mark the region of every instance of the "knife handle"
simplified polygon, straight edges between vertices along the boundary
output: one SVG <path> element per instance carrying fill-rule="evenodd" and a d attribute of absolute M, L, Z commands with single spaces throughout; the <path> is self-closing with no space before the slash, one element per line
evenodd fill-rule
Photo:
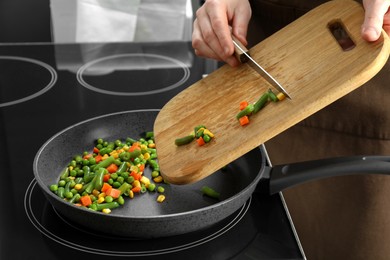
<path fill-rule="evenodd" d="M 242 63 L 246 63 L 248 60 L 247 56 L 238 48 L 234 44 L 234 53 L 237 59 Z M 249 50 L 234 36 L 232 34 L 232 40 L 238 45 L 239 45 L 242 50 L 246 52 L 245 53 L 249 54 Z"/>

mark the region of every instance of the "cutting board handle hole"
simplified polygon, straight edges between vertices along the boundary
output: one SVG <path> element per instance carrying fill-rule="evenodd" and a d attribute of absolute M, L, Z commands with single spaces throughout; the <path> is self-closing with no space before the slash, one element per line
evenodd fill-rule
<path fill-rule="evenodd" d="M 344 50 L 342 51 L 348 51 L 353 49 L 356 45 L 351 38 L 350 35 L 346 29 L 346 28 L 342 21 L 338 19 L 339 20 L 334 20 L 328 23 L 328 28 L 341 48 Z"/>

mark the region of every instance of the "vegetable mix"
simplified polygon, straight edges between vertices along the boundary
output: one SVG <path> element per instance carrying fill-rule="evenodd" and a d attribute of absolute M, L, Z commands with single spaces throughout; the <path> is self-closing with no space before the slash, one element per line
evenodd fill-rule
<path fill-rule="evenodd" d="M 96 140 L 96 144 L 91 152 L 85 152 L 81 155 L 76 155 L 62 172 L 59 179 L 58 183 L 50 185 L 50 190 L 63 199 L 75 205 L 106 213 L 110 213 L 112 209 L 119 207 L 125 203 L 125 197 L 133 198 L 138 195 L 147 192 L 156 192 L 156 202 L 163 202 L 165 198 L 163 185 L 164 181 L 160 173 L 154 140 L 153 132 L 147 132 L 144 137 L 137 140 L 128 137 L 125 141 L 117 140 L 112 142 L 101 139 Z M 150 167 L 152 171 L 150 179 L 143 174 L 146 167 Z"/>

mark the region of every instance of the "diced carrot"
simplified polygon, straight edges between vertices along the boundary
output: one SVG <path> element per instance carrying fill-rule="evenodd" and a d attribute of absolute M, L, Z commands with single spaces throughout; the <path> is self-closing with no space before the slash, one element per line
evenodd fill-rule
<path fill-rule="evenodd" d="M 86 154 L 88 155 L 84 155 L 83 158 L 84 159 L 88 159 L 92 157 L 94 155 L 90 154 Z"/>
<path fill-rule="evenodd" d="M 133 171 L 130 173 L 130 177 L 131 176 L 136 180 L 140 180 L 142 176 L 141 174 Z"/>
<path fill-rule="evenodd" d="M 141 191 L 141 187 L 139 186 L 135 187 L 134 187 L 130 190 L 133 191 L 135 193 L 139 193 Z"/>
<path fill-rule="evenodd" d="M 96 147 L 93 148 L 93 153 L 98 154 L 100 150 Z"/>
<path fill-rule="evenodd" d="M 249 117 L 248 116 L 244 116 L 240 118 L 239 119 L 240 125 L 243 126 L 249 124 Z"/>
<path fill-rule="evenodd" d="M 109 173 L 113 173 L 117 172 L 118 168 L 118 167 L 117 165 L 113 163 L 114 164 L 111 164 L 106 168 Z"/>
<path fill-rule="evenodd" d="M 95 158 L 96 163 L 100 162 L 102 159 L 102 155 L 98 154 Z"/>
<path fill-rule="evenodd" d="M 240 101 L 239 109 L 242 110 L 246 108 L 244 107 L 247 107 L 249 103 L 246 101 L 242 101 L 241 103 Z"/>
<path fill-rule="evenodd" d="M 85 195 L 81 197 L 80 200 L 81 204 L 84 206 L 90 206 L 88 205 L 92 204 L 92 200 L 90 196 L 89 195 Z"/>
<path fill-rule="evenodd" d="M 204 139 L 201 137 L 196 140 L 198 145 L 201 146 L 203 146 L 205 143 Z"/>
<path fill-rule="evenodd" d="M 104 174 L 103 178 L 103 182 L 108 182 L 110 178 L 110 174 Z"/>
<path fill-rule="evenodd" d="M 105 182 L 104 181 L 102 188 L 101 187 L 101 192 L 107 193 L 106 192 L 107 190 L 113 187 L 109 184 Z"/>
<path fill-rule="evenodd" d="M 128 151 L 131 152 L 133 152 L 135 150 L 141 150 L 140 145 L 140 144 L 136 142 L 134 143 L 133 143 L 131 147 L 130 147 Z"/>
<path fill-rule="evenodd" d="M 139 167 L 139 171 L 142 172 L 144 171 L 145 165 L 143 164 L 142 163 Z"/>
<path fill-rule="evenodd" d="M 110 196 L 114 198 L 114 199 L 119 198 L 120 194 L 120 190 L 118 189 L 116 189 L 111 187 L 109 188 L 105 191 L 105 192 L 107 196 Z"/>

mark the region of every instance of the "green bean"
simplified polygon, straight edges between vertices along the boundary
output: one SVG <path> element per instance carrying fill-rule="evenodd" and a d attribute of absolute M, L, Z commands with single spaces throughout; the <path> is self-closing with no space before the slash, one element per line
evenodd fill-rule
<path fill-rule="evenodd" d="M 145 138 L 147 139 L 151 139 L 154 138 L 154 132 L 148 131 L 150 132 L 146 132 L 145 134 Z"/>
<path fill-rule="evenodd" d="M 189 136 L 182 137 L 175 140 L 175 144 L 178 146 L 184 145 L 189 143 L 193 141 L 195 137 L 192 135 L 187 135 Z"/>
<path fill-rule="evenodd" d="M 133 139 L 129 137 L 127 138 L 126 139 L 126 143 L 130 144 L 131 145 L 136 142 L 138 141 Z"/>
<path fill-rule="evenodd" d="M 97 170 L 96 177 L 94 179 L 93 189 L 95 189 L 99 191 L 100 191 L 103 185 L 103 177 L 105 173 L 105 169 L 104 168 L 100 168 Z"/>
<path fill-rule="evenodd" d="M 127 168 L 127 162 L 122 162 L 120 166 L 119 166 L 117 171 L 118 173 L 122 173 L 126 172 Z"/>
<path fill-rule="evenodd" d="M 154 160 L 148 160 L 149 163 L 153 169 L 155 171 L 159 170 L 159 166 L 157 162 Z"/>
<path fill-rule="evenodd" d="M 83 185 L 83 187 L 78 191 L 81 193 L 85 192 L 90 193 L 92 192 L 93 188 L 93 180 L 88 183 Z"/>
<path fill-rule="evenodd" d="M 111 153 L 113 150 L 114 149 L 107 147 L 105 147 L 101 149 L 100 148 L 99 152 L 102 156 L 103 155 Z"/>
<path fill-rule="evenodd" d="M 57 195 L 61 198 L 64 198 L 64 189 L 65 191 L 64 187 L 59 187 L 57 191 Z"/>
<path fill-rule="evenodd" d="M 65 194 L 70 191 L 70 188 L 71 182 L 69 181 L 65 184 L 64 191 Z"/>
<path fill-rule="evenodd" d="M 201 191 L 203 194 L 212 198 L 219 199 L 220 197 L 220 193 L 217 192 L 213 189 L 207 186 L 203 186 L 201 189 Z"/>
<path fill-rule="evenodd" d="M 69 175 L 69 167 L 67 167 L 61 172 L 60 179 L 62 180 L 66 179 Z"/>
<path fill-rule="evenodd" d="M 88 183 L 94 178 L 95 174 L 94 172 L 86 171 L 85 170 L 83 178 L 84 182 L 84 183 Z"/>
<path fill-rule="evenodd" d="M 269 98 L 270 100 L 274 102 L 278 102 L 279 100 L 274 92 L 270 89 L 268 90 Z"/>
<path fill-rule="evenodd" d="M 113 163 L 114 163 L 115 159 L 113 156 L 109 156 L 108 158 L 102 161 L 97 164 L 96 165 L 95 169 L 102 168 L 106 168 Z"/>
<path fill-rule="evenodd" d="M 68 201 L 71 203 L 76 203 L 80 200 L 81 196 L 81 195 L 77 193 L 78 194 L 74 194 L 73 197 Z"/>
<path fill-rule="evenodd" d="M 254 108 L 253 113 L 256 113 L 263 108 L 268 101 L 269 95 L 269 93 L 267 92 L 265 93 L 264 93 L 254 105 Z"/>
<path fill-rule="evenodd" d="M 119 207 L 119 203 L 118 203 L 114 201 L 112 202 L 104 203 L 96 204 L 96 210 L 100 211 L 104 209 L 113 209 Z"/>
<path fill-rule="evenodd" d="M 141 155 L 141 151 L 137 149 L 131 152 L 123 152 L 119 154 L 119 158 L 124 161 L 128 161 L 132 159 L 134 159 Z"/>
<path fill-rule="evenodd" d="M 254 111 L 255 106 L 252 104 L 250 104 L 248 105 L 236 115 L 236 118 L 239 119 L 244 116 L 246 116 L 250 114 Z"/>
<path fill-rule="evenodd" d="M 131 185 L 129 183 L 125 182 L 117 189 L 121 191 L 120 192 L 121 195 L 131 188 Z"/>

